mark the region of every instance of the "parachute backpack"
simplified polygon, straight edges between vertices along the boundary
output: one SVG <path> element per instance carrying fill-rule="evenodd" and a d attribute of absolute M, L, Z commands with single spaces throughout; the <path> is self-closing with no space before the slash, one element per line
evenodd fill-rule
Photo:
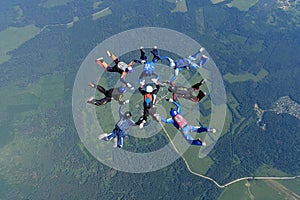
<path fill-rule="evenodd" d="M 176 112 L 176 115 L 174 111 L 175 116 L 174 114 L 172 117 L 172 119 L 178 124 L 179 128 L 180 129 L 186 126 L 187 126 L 188 123 L 187 123 L 186 119 Z M 169 111 L 171 112 L 174 110 Z"/>
<path fill-rule="evenodd" d="M 146 93 L 144 96 L 144 101 L 146 105 L 147 108 L 149 108 L 151 104 L 152 101 L 153 103 L 153 95 L 150 93 Z"/>

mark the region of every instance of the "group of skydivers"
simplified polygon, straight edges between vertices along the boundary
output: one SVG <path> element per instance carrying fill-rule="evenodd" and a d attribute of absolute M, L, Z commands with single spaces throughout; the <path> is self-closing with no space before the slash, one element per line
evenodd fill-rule
<path fill-rule="evenodd" d="M 202 80 L 189 88 L 181 86 L 176 86 L 175 81 L 179 72 L 184 69 L 196 69 L 201 67 L 210 59 L 205 55 L 200 55 L 204 50 L 204 48 L 200 48 L 196 53 L 188 57 L 179 59 L 174 61 L 171 57 L 159 55 L 157 47 L 155 46 L 150 50 L 154 58 L 149 62 L 144 48 L 140 46 L 140 60 L 133 60 L 128 64 L 119 60 L 119 58 L 109 51 L 107 51 L 108 56 L 113 60 L 114 66 L 111 66 L 104 61 L 103 57 L 96 59 L 96 63 L 102 67 L 108 72 L 118 72 L 121 76 L 120 80 L 124 85 L 117 88 L 112 88 L 108 90 L 97 84 L 93 83 L 89 83 L 89 86 L 96 89 L 105 95 L 105 97 L 101 99 L 95 99 L 93 96 L 86 101 L 97 106 L 103 105 L 114 99 L 118 101 L 120 105 L 119 110 L 119 115 L 120 119 L 115 126 L 114 130 L 110 134 L 105 133 L 99 135 L 98 139 L 108 141 L 114 139 L 114 147 L 122 148 L 124 139 L 127 134 L 126 133 L 130 126 L 138 126 L 142 129 L 147 120 L 150 115 L 154 120 L 172 124 L 179 130 L 181 131 L 186 141 L 192 145 L 205 146 L 206 144 L 199 139 L 193 139 L 190 134 L 190 132 L 195 132 L 199 133 L 204 132 L 210 132 L 214 133 L 217 131 L 213 128 L 194 126 L 188 124 L 187 120 L 182 115 L 181 107 L 176 98 L 184 98 L 194 102 L 198 102 L 207 94 L 199 88 L 205 83 L 205 79 Z M 129 103 L 129 100 L 122 101 L 123 94 L 126 92 L 126 87 L 134 91 L 134 87 L 125 79 L 127 74 L 133 72 L 133 65 L 140 62 L 143 66 L 143 70 L 139 77 L 139 92 L 144 96 L 143 109 L 143 114 L 135 123 L 131 118 L 132 114 L 128 111 L 124 113 L 122 111 L 122 106 L 127 103 Z M 163 83 L 168 85 L 168 91 L 172 93 L 172 98 L 165 99 L 176 106 L 176 109 L 171 108 L 170 113 L 171 117 L 167 119 L 160 116 L 156 111 L 155 103 L 157 102 L 156 96 L 160 89 L 159 75 L 154 71 L 155 65 L 159 60 L 166 60 L 170 67 L 174 69 L 174 76 L 168 81 Z M 144 90 L 145 82 L 144 77 L 150 77 L 155 76 L 151 80 L 155 83 L 155 90 L 149 83 Z M 197 95 L 193 94 L 198 91 Z"/>

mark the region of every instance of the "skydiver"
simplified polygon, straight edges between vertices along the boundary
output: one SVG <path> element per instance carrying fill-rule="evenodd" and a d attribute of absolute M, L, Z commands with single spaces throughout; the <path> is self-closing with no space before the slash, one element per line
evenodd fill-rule
<path fill-rule="evenodd" d="M 158 74 L 154 72 L 155 64 L 160 58 L 158 54 L 157 46 L 153 46 L 155 47 L 150 51 L 152 53 L 153 57 L 151 62 L 149 62 L 144 49 L 143 47 L 140 47 L 140 52 L 141 54 L 140 59 L 142 60 L 134 60 L 134 62 L 138 62 L 144 65 L 143 67 L 143 71 L 140 75 L 139 78 L 139 82 L 142 82 L 142 78 L 145 77 L 154 75 L 157 80 L 160 78 Z"/>
<path fill-rule="evenodd" d="M 112 88 L 108 90 L 107 90 L 103 87 L 94 83 L 89 83 L 89 86 L 93 88 L 95 88 L 100 92 L 104 94 L 105 96 L 104 98 L 97 100 L 99 99 L 94 99 L 94 97 L 90 97 L 87 101 L 87 103 L 93 104 L 97 106 L 105 105 L 105 104 L 109 102 L 113 99 L 119 102 L 119 104 L 124 104 L 129 102 L 129 100 L 123 101 L 122 100 L 123 95 L 126 91 L 126 88 L 122 87 L 123 86 L 116 88 Z"/>
<path fill-rule="evenodd" d="M 108 141 L 114 139 L 114 147 L 122 148 L 124 139 L 127 134 L 126 133 L 130 126 L 136 126 L 135 122 L 134 121 L 130 119 L 132 115 L 131 112 L 128 111 L 123 114 L 122 111 L 122 104 L 119 109 L 119 117 L 120 119 L 115 126 L 115 127 L 111 133 L 109 134 L 106 133 L 102 134 L 99 135 L 98 139 Z"/>
<path fill-rule="evenodd" d="M 134 88 L 130 83 L 125 80 L 125 78 L 127 74 L 132 72 L 133 70 L 134 61 L 131 61 L 128 65 L 124 62 L 119 60 L 119 58 L 109 51 L 106 51 L 109 57 L 110 56 L 113 61 L 115 65 L 113 67 L 109 65 L 104 61 L 103 57 L 99 58 L 96 59 L 96 63 L 102 67 L 108 72 L 116 72 L 120 74 L 121 76 L 120 81 L 133 90 Z"/>
<path fill-rule="evenodd" d="M 139 92 L 142 94 L 144 98 L 143 107 L 143 114 L 136 123 L 138 125 L 139 125 L 141 129 L 147 121 L 147 119 L 150 115 L 153 119 L 157 120 L 157 116 L 155 104 L 156 102 L 156 96 L 160 88 L 160 86 L 156 79 L 152 79 L 154 82 L 156 86 L 156 89 L 152 89 L 154 88 L 150 85 L 147 85 L 145 90 L 143 90 L 143 89 L 145 82 L 145 81 L 140 82 Z"/>
<path fill-rule="evenodd" d="M 161 121 L 166 123 L 173 124 L 176 128 L 182 132 L 183 136 L 189 144 L 193 145 L 204 146 L 207 144 L 199 139 L 196 139 L 196 140 L 191 137 L 190 132 L 195 132 L 199 133 L 206 132 L 210 132 L 215 133 L 217 129 L 205 127 L 198 127 L 189 125 L 185 118 L 182 117 L 182 115 L 181 106 L 176 102 L 171 99 L 167 99 L 167 101 L 172 102 L 175 106 L 176 104 L 177 109 L 175 109 L 171 108 L 170 112 L 171 118 L 166 119 L 160 116 L 161 117 L 159 117 Z"/>
<path fill-rule="evenodd" d="M 199 56 L 205 49 L 202 47 L 194 54 L 185 58 L 178 59 L 174 61 L 171 57 L 162 56 L 161 59 L 167 59 L 169 62 L 169 66 L 174 68 L 174 76 L 170 79 L 170 83 L 172 83 L 176 80 L 179 73 L 179 71 L 183 70 L 184 69 L 196 69 L 202 67 L 209 59 L 206 55 L 202 55 L 198 61 L 197 60 Z"/>
<path fill-rule="evenodd" d="M 205 97 L 206 93 L 200 89 L 201 85 L 203 85 L 206 81 L 206 79 L 202 79 L 200 82 L 193 85 L 189 88 L 181 86 L 176 86 L 175 83 L 166 82 L 167 84 L 171 84 L 170 85 L 167 90 L 173 94 L 173 100 L 176 101 L 178 96 L 178 98 L 184 98 L 190 100 L 194 102 L 200 102 L 203 97 Z M 195 95 L 193 93 L 197 91 L 199 91 L 196 97 Z"/>

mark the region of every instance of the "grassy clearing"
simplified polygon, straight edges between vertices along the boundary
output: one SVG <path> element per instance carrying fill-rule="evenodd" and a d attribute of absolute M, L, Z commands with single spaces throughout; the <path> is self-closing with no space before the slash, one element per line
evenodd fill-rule
<path fill-rule="evenodd" d="M 0 32 L 0 39 L 1 37 L 0 46 L 0 64 L 1 64 L 9 60 L 12 57 L 7 53 L 17 48 L 27 41 L 39 34 L 40 30 L 39 28 L 32 24 L 24 27 L 9 27 L 5 30 Z"/>
<path fill-rule="evenodd" d="M 239 9 L 241 11 L 247 11 L 259 1 L 257 0 L 233 0 L 233 1 L 227 4 L 226 5 L 231 8 L 231 7 L 235 7 Z"/>
<path fill-rule="evenodd" d="M 191 170 L 192 171 L 198 174 L 206 174 L 206 173 L 208 170 L 213 164 L 214 163 L 212 159 L 209 157 L 208 156 L 202 159 L 198 158 L 199 151 L 200 147 L 195 146 L 191 146 L 183 155 L 183 156 L 187 162 Z"/>
<path fill-rule="evenodd" d="M 268 71 L 262 68 L 258 74 L 256 75 L 249 73 L 238 75 L 233 75 L 232 73 L 228 73 L 224 75 L 224 79 L 230 83 L 240 82 L 249 81 L 259 82 L 260 81 L 268 75 Z"/>
<path fill-rule="evenodd" d="M 217 4 L 225 1 L 226 0 L 211 0 L 211 1 L 213 4 Z"/>
<path fill-rule="evenodd" d="M 99 19 L 105 16 L 112 14 L 112 12 L 110 8 L 108 7 L 98 12 L 92 14 L 92 19 L 95 20 Z"/>
<path fill-rule="evenodd" d="M 203 8 L 199 8 L 196 13 L 196 21 L 197 27 L 196 25 L 197 31 L 198 32 L 203 34 L 205 31 L 205 21 Z"/>
<path fill-rule="evenodd" d="M 175 3 L 176 5 L 176 7 L 171 11 L 172 13 L 175 12 L 186 12 L 188 11 L 186 3 L 186 0 L 166 0 L 171 3 Z"/>
<path fill-rule="evenodd" d="M 63 75 L 55 74 L 48 76 L 42 77 L 37 83 L 33 83 L 24 88 L 19 88 L 15 86 L 11 86 L 3 88 L 0 88 L 0 93 L 2 98 L 0 100 L 0 111 L 17 113 L 28 111 L 38 108 L 42 109 L 46 109 L 52 107 L 58 100 L 63 98 L 64 94 L 64 79 Z"/>
<path fill-rule="evenodd" d="M 50 8 L 54 7 L 61 6 L 65 5 L 70 2 L 74 0 L 47 0 L 42 6 L 46 8 Z"/>
<path fill-rule="evenodd" d="M 99 7 L 103 2 L 104 1 L 100 1 L 98 2 L 94 2 L 93 5 L 93 9 L 98 9 Z"/>
<path fill-rule="evenodd" d="M 247 189 L 245 186 L 246 181 L 242 181 L 232 185 L 226 188 L 225 189 L 221 194 L 218 199 L 219 200 L 232 200 L 234 196 L 237 197 L 239 197 L 239 199 L 250 199 L 249 196 Z"/>

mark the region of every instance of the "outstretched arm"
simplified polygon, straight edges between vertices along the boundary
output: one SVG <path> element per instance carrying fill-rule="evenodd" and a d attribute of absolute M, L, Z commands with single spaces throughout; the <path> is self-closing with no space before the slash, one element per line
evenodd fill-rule
<path fill-rule="evenodd" d="M 125 79 L 125 78 L 127 74 L 127 72 L 123 71 L 121 75 L 121 77 L 120 81 L 125 84 L 127 85 L 128 83 Z"/>
<path fill-rule="evenodd" d="M 120 119 L 123 118 L 122 107 L 122 105 L 120 105 L 119 110 L 119 117 Z"/>
<path fill-rule="evenodd" d="M 171 118 L 166 119 L 160 116 L 160 120 L 165 123 L 172 124 L 174 123 L 174 120 Z"/>
<path fill-rule="evenodd" d="M 161 56 L 160 59 L 163 60 L 168 60 L 170 68 L 171 67 L 175 67 L 175 63 L 173 59 L 171 57 L 165 56 Z"/>
<path fill-rule="evenodd" d="M 172 101 L 173 104 L 176 105 L 178 114 L 182 115 L 180 114 L 182 114 L 180 103 L 179 105 L 176 101 Z"/>

